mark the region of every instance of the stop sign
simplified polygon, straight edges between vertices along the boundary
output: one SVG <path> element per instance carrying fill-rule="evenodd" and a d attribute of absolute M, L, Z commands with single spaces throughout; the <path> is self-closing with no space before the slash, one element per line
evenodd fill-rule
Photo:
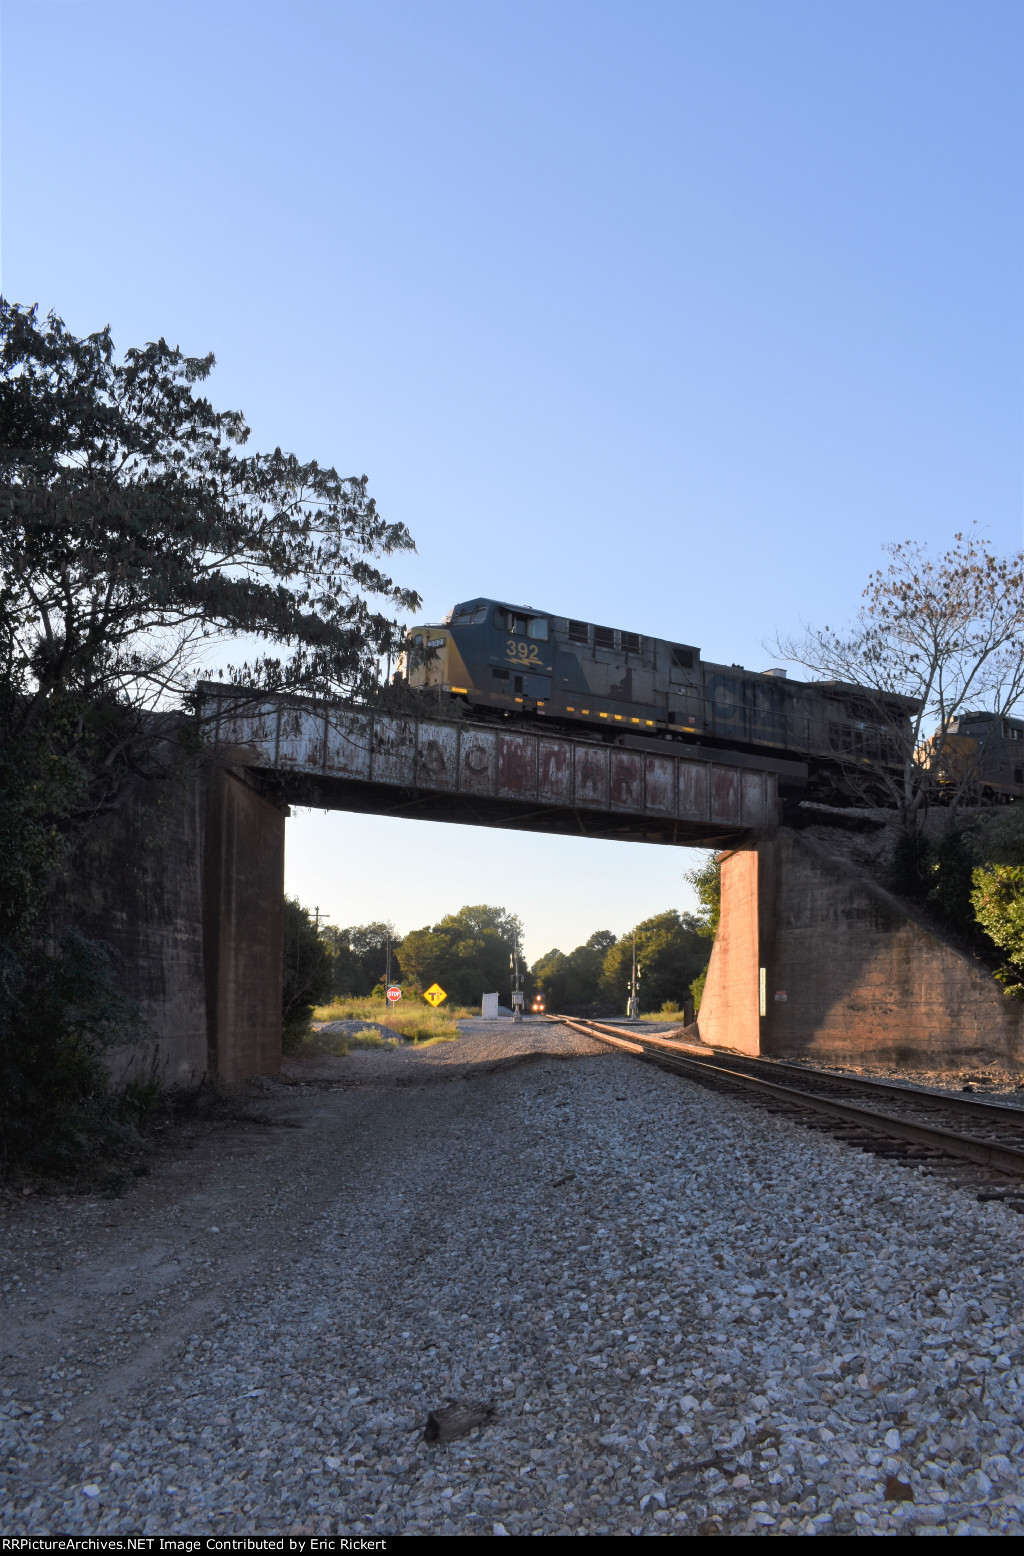
<path fill-rule="evenodd" d="M 394 1003 L 401 999 L 401 988 L 395 985 L 390 985 L 386 991 L 386 997 L 389 1002 Z"/>

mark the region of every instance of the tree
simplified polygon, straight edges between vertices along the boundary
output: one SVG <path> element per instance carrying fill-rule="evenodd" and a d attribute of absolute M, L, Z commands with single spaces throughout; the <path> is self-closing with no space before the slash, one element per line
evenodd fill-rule
<path fill-rule="evenodd" d="M 883 727 L 885 734 L 880 751 L 866 746 L 848 761 L 848 774 L 861 794 L 882 795 L 898 810 L 908 830 L 917 828 L 940 771 L 948 779 L 951 810 L 970 794 L 985 754 L 984 743 L 965 761 L 965 743 L 955 741 L 955 722 L 963 713 L 982 708 L 995 714 L 994 728 L 1015 707 L 1024 691 L 1024 552 L 1000 557 L 974 531 L 955 535 L 953 546 L 934 559 L 920 543 L 907 541 L 886 546 L 890 565 L 871 574 L 856 623 L 848 630 L 808 629 L 800 639 L 783 639 L 774 645 L 780 653 L 826 680 L 862 689 L 860 719 Z"/>
<path fill-rule="evenodd" d="M 1019 998 L 1024 996 L 1024 807 L 1017 804 L 1008 809 L 989 813 L 979 818 L 964 836 L 964 853 L 974 865 L 969 890 L 969 899 L 975 922 L 989 942 L 1005 959 L 1004 964 L 996 969 L 995 975 L 1007 988 L 1007 993 Z M 996 957 L 984 957 L 991 965 Z"/>
<path fill-rule="evenodd" d="M 52 890 L 71 850 L 97 817 L 119 805 L 136 778 L 165 775 L 202 746 L 202 718 L 195 688 L 215 656 L 238 659 L 222 673 L 256 692 L 368 695 L 376 685 L 378 658 L 401 641 L 392 613 L 420 602 L 376 566 L 380 558 L 413 547 L 408 531 L 379 517 L 364 477 L 342 478 L 334 469 L 281 452 L 248 452 L 249 431 L 239 411 L 217 411 L 198 390 L 213 369 L 214 357 L 191 358 L 161 340 L 116 358 L 109 330 L 76 338 L 59 318 L 0 300 L 0 1042 L 8 1055 L 27 1053 L 14 1036 L 33 1027 L 30 990 L 50 979 L 56 996 L 71 986 L 58 926 L 47 920 Z M 117 972 L 95 956 L 90 1022 L 71 1003 L 55 1026 L 73 1043 L 94 1044 L 100 985 L 107 976 L 107 1009 L 117 1012 Z M 27 1059 L 5 1060 L 4 1086 L 24 1097 Z"/>
<path fill-rule="evenodd" d="M 140 772 L 162 772 L 171 752 L 180 752 L 182 726 L 152 717 L 155 709 L 178 709 L 230 642 L 240 648 L 243 661 L 222 671 L 230 682 L 261 692 L 287 690 L 319 696 L 366 694 L 376 683 L 380 655 L 398 648 L 400 633 L 395 621 L 366 601 L 367 593 L 393 607 L 414 608 L 420 601 L 379 569 L 373 559 L 413 547 L 405 526 L 384 523 L 368 494 L 366 478 L 341 478 L 335 470 L 281 451 L 247 452 L 249 429 L 238 411 L 217 411 L 196 389 L 211 373 L 214 357 L 191 358 L 161 340 L 116 359 L 109 330 L 77 339 L 58 318 L 0 300 L 0 734 L 5 745 L 38 760 L 39 729 L 47 756 L 77 764 L 67 803 L 54 811 L 54 825 L 65 831 L 109 807 Z"/>
<path fill-rule="evenodd" d="M 685 874 L 685 878 L 694 888 L 700 905 L 698 913 L 693 920 L 697 933 L 707 938 L 713 938 L 717 931 L 721 910 L 721 865 L 717 854 L 711 852 L 703 865 Z"/>
<path fill-rule="evenodd" d="M 45 699 L 63 691 L 147 706 L 190 689 L 211 642 L 241 636 L 271 645 L 232 672 L 245 686 L 326 696 L 364 691 L 375 682 L 379 656 L 400 646 L 396 622 L 369 606 L 362 592 L 413 609 L 420 599 L 380 571 L 369 559 L 413 547 L 406 527 L 381 520 L 364 478 L 341 478 L 335 470 L 287 453 L 242 453 L 250 432 L 238 411 L 217 411 L 193 389 L 211 374 L 214 357 L 191 358 L 160 340 L 115 361 L 109 329 L 79 340 L 52 314 L 40 325 L 36 311 L 0 301 L 0 455 L 3 471 L 3 524 L 0 530 L 0 581 L 6 678 L 30 693 L 22 717 L 31 723 Z"/>
<path fill-rule="evenodd" d="M 717 931 L 721 913 L 721 864 L 717 854 L 710 853 L 702 866 L 686 873 L 685 878 L 694 888 L 699 901 L 699 909 L 693 920 L 696 933 L 705 939 L 713 939 Z M 708 948 L 703 967 L 690 982 L 689 991 L 693 1001 L 695 1014 L 699 1012 L 705 986 L 708 967 L 710 963 L 710 948 Z"/>
<path fill-rule="evenodd" d="M 613 931 L 601 930 L 592 935 L 585 944 L 577 947 L 567 955 L 556 949 L 539 958 L 531 970 L 533 979 L 544 994 L 548 1010 L 569 1014 L 588 1015 L 604 1013 L 608 1003 L 601 984 L 605 956 L 615 943 Z"/>
<path fill-rule="evenodd" d="M 624 936 L 605 955 L 602 977 L 602 990 L 608 1000 L 624 1008 L 632 970 L 633 938 L 635 933 L 637 957 L 641 970 L 639 990 L 642 1010 L 657 1011 L 664 1005 L 681 1006 L 690 990 L 690 983 L 707 963 L 706 937 L 701 924 L 692 914 L 669 910 L 644 921 Z"/>
<path fill-rule="evenodd" d="M 282 1016 L 283 1044 L 286 1050 L 295 1047 L 309 1031 L 314 1006 L 329 999 L 333 992 L 333 967 L 330 949 L 320 936 L 312 914 L 296 899 L 286 897 L 284 903 L 284 921 L 282 971 Z"/>
<path fill-rule="evenodd" d="M 324 929 L 322 933 L 331 946 L 334 958 L 334 992 L 339 995 L 368 996 L 384 980 L 387 970 L 387 946 L 390 939 L 392 954 L 392 973 L 397 969 L 396 952 L 401 943 L 391 923 L 376 922 L 366 925 Z"/>
<path fill-rule="evenodd" d="M 507 996 L 512 984 L 508 957 L 521 943 L 522 927 L 518 918 L 501 908 L 481 905 L 463 907 L 457 913 L 445 916 L 433 925 L 406 934 L 398 950 L 398 961 L 404 979 L 421 991 L 436 981 L 445 990 L 452 1004 L 474 1005 L 479 1003 L 483 993 L 496 990 Z"/>

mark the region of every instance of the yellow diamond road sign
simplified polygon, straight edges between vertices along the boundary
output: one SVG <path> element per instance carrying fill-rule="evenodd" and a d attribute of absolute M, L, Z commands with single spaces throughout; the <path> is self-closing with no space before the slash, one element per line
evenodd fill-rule
<path fill-rule="evenodd" d="M 443 1001 L 447 998 L 446 992 L 435 982 L 431 987 L 424 991 L 424 998 L 435 1008 Z"/>

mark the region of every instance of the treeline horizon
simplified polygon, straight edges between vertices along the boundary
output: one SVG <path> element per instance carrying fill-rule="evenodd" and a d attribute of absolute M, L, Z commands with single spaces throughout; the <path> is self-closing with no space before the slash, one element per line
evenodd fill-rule
<path fill-rule="evenodd" d="M 495 905 L 467 905 L 401 937 L 389 921 L 347 926 L 316 925 L 311 914 L 294 898 L 286 906 L 286 1020 L 290 993 L 309 1006 L 329 999 L 383 997 L 390 953 L 391 977 L 408 993 L 420 993 L 436 981 L 445 989 L 452 1005 L 477 1006 L 483 993 L 496 991 L 508 1006 L 513 982 L 511 959 L 522 944 L 523 927 L 517 916 Z M 640 1008 L 644 1013 L 685 1009 L 699 998 L 718 915 L 718 866 L 714 858 L 685 878 L 697 889 L 698 912 L 668 909 L 644 919 L 621 935 L 602 928 L 567 953 L 556 946 L 529 963 L 520 951 L 521 982 L 528 998 L 541 993 L 549 1010 L 579 1015 L 620 1014 L 626 1007 L 636 947 Z"/>

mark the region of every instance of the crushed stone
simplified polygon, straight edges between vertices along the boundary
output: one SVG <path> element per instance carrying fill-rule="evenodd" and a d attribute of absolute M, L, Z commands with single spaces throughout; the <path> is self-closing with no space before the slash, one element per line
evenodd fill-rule
<path fill-rule="evenodd" d="M 227 1133 L 167 1162 L 126 1199 L 6 1202 L 0 1532 L 11 1534 L 103 1534 L 1022 1533 L 1024 1358 L 1019 1220 L 1012 1211 L 774 1115 L 546 1026 L 468 1034 L 413 1058 L 405 1049 L 360 1055 L 364 1081 L 263 1083 L 260 1103 L 288 1129 Z M 423 1442 L 428 1414 L 460 1400 L 488 1401 L 494 1415 L 447 1446 Z"/>

